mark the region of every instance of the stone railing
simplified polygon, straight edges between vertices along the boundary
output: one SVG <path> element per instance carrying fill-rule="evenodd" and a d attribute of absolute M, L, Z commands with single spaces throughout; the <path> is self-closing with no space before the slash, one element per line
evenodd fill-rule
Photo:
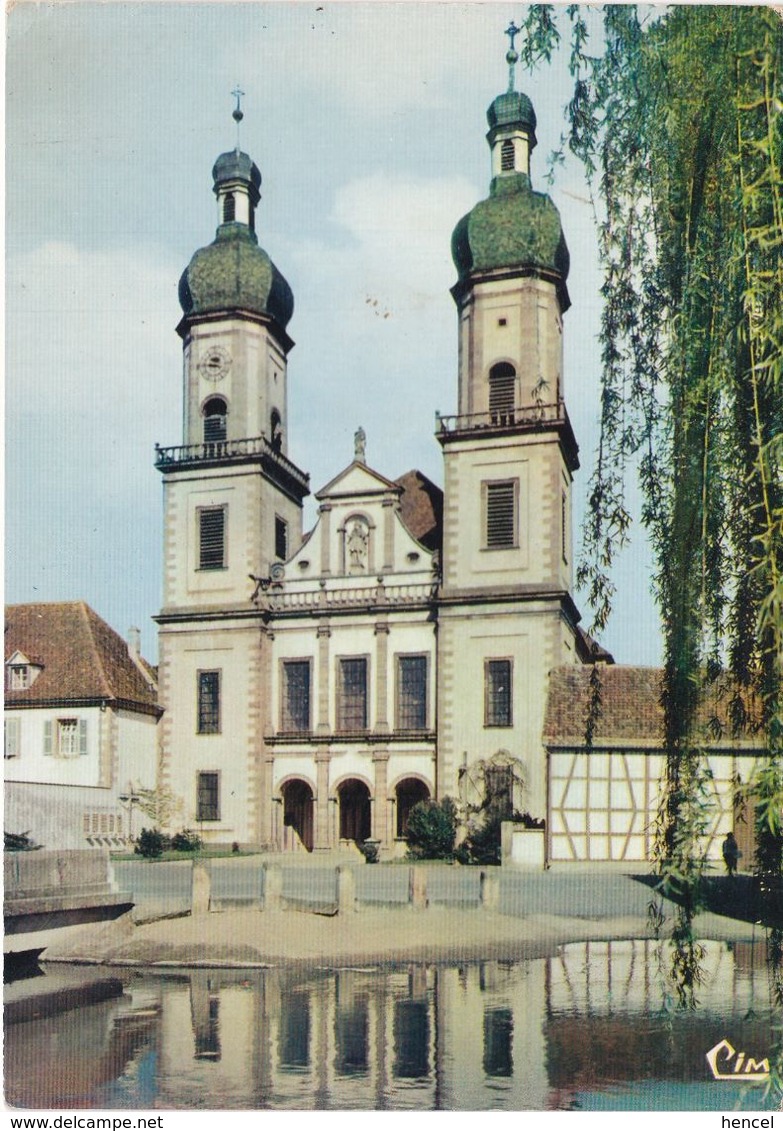
<path fill-rule="evenodd" d="M 439 435 L 446 435 L 477 430 L 513 429 L 519 427 L 532 427 L 543 424 L 568 422 L 568 417 L 564 402 L 561 400 L 554 403 L 544 403 L 479 413 L 445 416 L 436 413 L 436 428 Z"/>
<path fill-rule="evenodd" d="M 289 476 L 306 487 L 310 478 L 263 436 L 245 438 L 220 440 L 197 444 L 168 447 L 155 446 L 155 465 L 160 471 L 207 463 L 232 463 L 254 458 L 268 461 L 281 469 Z"/>
<path fill-rule="evenodd" d="M 273 612 L 315 611 L 323 609 L 351 609 L 389 607 L 426 604 L 433 596 L 433 586 L 428 583 L 411 583 L 391 586 L 379 585 L 360 588 L 342 588 L 295 591 L 287 591 L 283 589 L 270 589 L 265 595 L 269 610 Z"/>

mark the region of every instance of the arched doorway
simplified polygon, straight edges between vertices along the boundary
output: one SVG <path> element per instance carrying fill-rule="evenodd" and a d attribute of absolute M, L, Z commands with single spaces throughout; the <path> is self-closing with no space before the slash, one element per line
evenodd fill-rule
<path fill-rule="evenodd" d="M 338 788 L 339 810 L 339 834 L 341 840 L 352 840 L 360 843 L 371 837 L 371 816 L 370 793 L 368 787 L 358 779 L 349 779 Z"/>
<path fill-rule="evenodd" d="M 282 789 L 283 805 L 283 825 L 292 827 L 296 832 L 305 848 L 311 852 L 313 848 L 313 794 L 311 788 L 304 780 L 294 779 L 285 784 Z"/>
<path fill-rule="evenodd" d="M 396 800 L 396 838 L 405 838 L 407 831 L 408 817 L 413 806 L 419 802 L 429 800 L 430 792 L 426 784 L 419 779 L 407 778 L 399 782 L 395 790 Z"/>

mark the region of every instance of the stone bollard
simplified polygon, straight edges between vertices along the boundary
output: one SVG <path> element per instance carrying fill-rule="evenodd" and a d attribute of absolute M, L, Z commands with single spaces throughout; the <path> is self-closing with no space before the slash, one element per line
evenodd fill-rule
<path fill-rule="evenodd" d="M 211 888 L 211 881 L 209 873 L 204 866 L 194 861 L 192 871 L 191 915 L 205 914 L 210 911 Z"/>
<path fill-rule="evenodd" d="M 499 903 L 499 876 L 482 871 L 480 875 L 480 904 L 483 909 L 493 911 L 497 910 Z"/>
<path fill-rule="evenodd" d="M 283 879 L 281 867 L 274 865 L 264 865 L 264 892 L 263 911 L 268 912 L 277 912 L 282 910 L 282 893 Z"/>
<path fill-rule="evenodd" d="M 337 904 L 338 914 L 353 913 L 356 909 L 356 896 L 355 881 L 352 870 L 347 867 L 338 866 L 336 870 L 337 888 Z"/>
<path fill-rule="evenodd" d="M 409 870 L 409 894 L 408 901 L 410 906 L 415 910 L 425 910 L 428 906 L 427 883 L 426 871 L 418 867 L 412 866 Z"/>

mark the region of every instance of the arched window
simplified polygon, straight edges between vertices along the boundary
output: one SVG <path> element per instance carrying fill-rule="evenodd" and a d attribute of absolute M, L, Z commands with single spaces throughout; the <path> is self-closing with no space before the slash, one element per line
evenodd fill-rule
<path fill-rule="evenodd" d="M 501 171 L 513 171 L 515 168 L 515 159 L 514 144 L 512 140 L 508 139 L 502 142 L 501 149 Z"/>
<path fill-rule="evenodd" d="M 225 223 L 235 221 L 235 199 L 233 193 L 229 193 L 224 197 L 223 206 L 223 222 Z"/>
<path fill-rule="evenodd" d="M 280 451 L 282 444 L 282 425 L 280 413 L 274 408 L 271 413 L 270 424 L 271 445 L 275 451 Z"/>
<path fill-rule="evenodd" d="M 499 424 L 514 424 L 516 374 L 514 367 L 508 363 L 503 362 L 495 365 L 490 369 L 489 378 L 489 407 L 492 423 Z"/>
<path fill-rule="evenodd" d="M 225 441 L 226 437 L 227 407 L 226 403 L 222 398 L 212 397 L 203 407 L 204 431 L 204 443 L 214 443 Z"/>

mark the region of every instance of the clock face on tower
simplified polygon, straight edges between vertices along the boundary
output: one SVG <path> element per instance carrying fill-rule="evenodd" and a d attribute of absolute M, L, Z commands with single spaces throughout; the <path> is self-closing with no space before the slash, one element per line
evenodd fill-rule
<path fill-rule="evenodd" d="M 198 367 L 203 377 L 208 380 L 214 382 L 220 381 L 227 373 L 231 364 L 231 357 L 227 350 L 220 346 L 213 346 L 206 351 L 199 360 Z"/>

